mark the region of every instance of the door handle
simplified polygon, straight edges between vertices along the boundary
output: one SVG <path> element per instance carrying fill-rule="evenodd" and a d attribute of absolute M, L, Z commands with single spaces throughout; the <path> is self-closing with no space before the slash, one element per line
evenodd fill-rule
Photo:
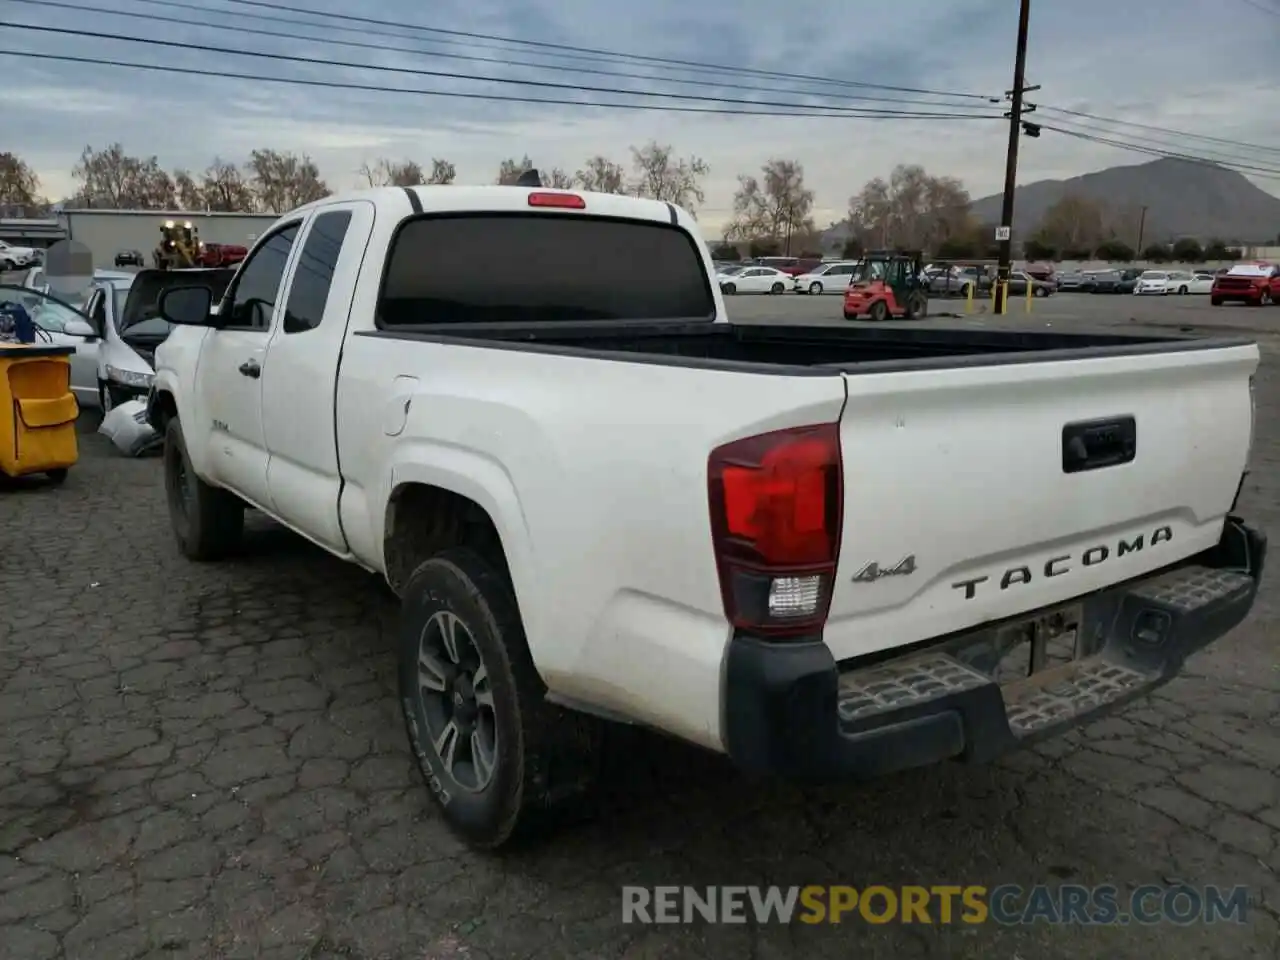
<path fill-rule="evenodd" d="M 1062 432 L 1062 464 L 1064 474 L 1100 469 L 1130 463 L 1136 458 L 1136 419 L 1130 415 L 1108 419 L 1073 423 L 1065 425 Z"/>
<path fill-rule="evenodd" d="M 256 379 L 260 377 L 261 369 L 259 364 L 254 360 L 248 360 L 240 365 L 238 369 L 242 375 Z"/>

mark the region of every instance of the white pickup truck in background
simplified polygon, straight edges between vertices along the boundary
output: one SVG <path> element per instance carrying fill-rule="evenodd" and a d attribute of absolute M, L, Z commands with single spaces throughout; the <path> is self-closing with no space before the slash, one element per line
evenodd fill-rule
<path fill-rule="evenodd" d="M 249 504 L 338 556 L 384 576 L 402 601 L 400 694 L 413 750 L 448 823 L 478 847 L 496 847 L 589 793 L 604 718 L 646 725 L 728 756 L 745 770 L 799 777 L 865 777 L 952 758 L 979 761 L 1085 721 L 1172 678 L 1189 654 L 1234 628 L 1252 607 L 1267 541 L 1233 514 L 1253 438 L 1252 380 L 1260 354 L 1250 341 L 849 324 L 812 327 L 729 323 L 694 219 L 665 202 L 526 186 L 386 188 L 327 198 L 286 215 L 257 242 L 219 303 L 200 286 L 166 290 L 159 308 L 178 327 L 158 349 L 148 417 L 167 437 L 164 470 L 173 528 L 183 553 L 199 561 L 235 555 Z"/>

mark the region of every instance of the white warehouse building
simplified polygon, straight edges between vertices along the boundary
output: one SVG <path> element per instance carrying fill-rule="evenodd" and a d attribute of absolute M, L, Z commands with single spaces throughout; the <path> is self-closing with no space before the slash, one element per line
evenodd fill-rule
<path fill-rule="evenodd" d="M 113 268 L 117 252 L 124 250 L 136 250 L 142 253 L 147 265 L 151 265 L 151 253 L 161 240 L 160 228 L 166 221 L 189 222 L 196 228 L 202 241 L 249 246 L 279 218 L 274 214 L 261 215 L 236 213 L 140 210 L 64 209 L 58 213 L 58 218 L 65 230 L 67 238 L 85 244 L 92 251 L 95 268 Z"/>

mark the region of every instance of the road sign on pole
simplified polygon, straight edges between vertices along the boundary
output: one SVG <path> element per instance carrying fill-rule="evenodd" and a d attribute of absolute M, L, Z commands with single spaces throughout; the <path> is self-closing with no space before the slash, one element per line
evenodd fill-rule
<path fill-rule="evenodd" d="M 1011 238 L 1011 228 L 1008 226 L 997 226 L 995 232 L 995 239 L 1000 242 L 1009 241 Z"/>

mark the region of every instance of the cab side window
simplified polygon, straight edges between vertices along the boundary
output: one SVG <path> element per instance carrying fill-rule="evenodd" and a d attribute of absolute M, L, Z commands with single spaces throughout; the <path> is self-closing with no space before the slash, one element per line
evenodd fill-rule
<path fill-rule="evenodd" d="M 298 235 L 300 225 L 294 222 L 274 234 L 250 256 L 238 276 L 235 285 L 223 305 L 228 317 L 226 328 L 260 331 L 265 332 L 270 329 L 283 274 L 293 245 Z"/>
<path fill-rule="evenodd" d="M 348 209 L 319 214 L 313 222 L 307 235 L 292 279 L 285 313 L 284 330 L 286 334 L 305 332 L 318 327 L 322 322 L 335 271 L 352 215 Z"/>

